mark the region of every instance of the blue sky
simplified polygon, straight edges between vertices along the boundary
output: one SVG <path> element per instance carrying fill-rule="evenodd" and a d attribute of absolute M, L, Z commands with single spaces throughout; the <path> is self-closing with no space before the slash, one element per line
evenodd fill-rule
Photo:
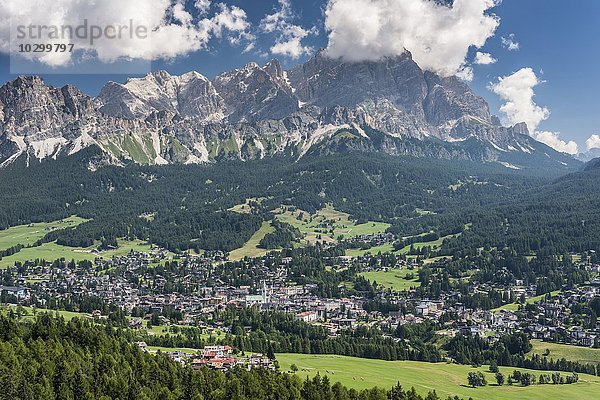
<path fill-rule="evenodd" d="M 543 116 L 536 130 L 552 132 L 564 142 L 575 140 L 581 151 L 586 149 L 585 142 L 593 134 L 600 134 L 600 120 L 599 105 L 600 81 L 597 74 L 600 57 L 598 49 L 600 0 L 505 0 L 486 12 L 499 16 L 499 25 L 481 48 L 470 47 L 466 62 L 473 69 L 473 78 L 470 84 L 474 91 L 488 100 L 492 112 L 503 117 L 506 122 L 514 122 L 499 109 L 514 97 L 517 107 L 524 102 L 517 99 L 520 93 L 509 92 L 509 100 L 490 90 L 490 84 L 498 83 L 498 78 L 508 76 L 524 68 L 530 67 L 538 82 L 531 87 L 535 93 L 533 100 L 538 108 L 531 111 L 546 109 L 550 113 Z M 211 78 L 220 72 L 236 68 L 250 61 L 264 63 L 272 58 L 277 58 L 288 68 L 306 60 L 310 55 L 307 50 L 297 58 L 273 53 L 271 49 L 275 42 L 287 40 L 289 36 L 284 37 L 281 29 L 268 32 L 264 28 L 264 17 L 282 11 L 278 0 L 232 0 L 220 2 L 229 7 L 238 7 L 246 13 L 245 20 L 248 25 L 243 34 L 251 34 L 251 39 L 245 37 L 236 44 L 230 42 L 230 37 L 242 34 L 238 31 L 212 37 L 201 50 L 191 51 L 168 60 L 153 60 L 152 69 L 164 69 L 174 74 L 196 70 Z M 323 12 L 329 0 L 288 0 L 289 12 L 280 28 L 301 27 L 306 33 L 300 42 L 304 49 L 327 47 L 330 33 L 325 28 L 326 17 Z M 72 84 L 95 96 L 107 80 L 124 81 L 128 76 L 116 74 L 106 75 L 101 74 L 77 75 L 55 73 L 42 75 L 47 83 L 57 86 Z M 8 55 L 0 53 L 0 83 L 16 78 L 10 72 Z M 490 54 L 497 62 L 487 65 L 473 65 L 476 51 Z M 502 44 L 502 37 L 508 38 L 512 34 L 512 41 L 519 44 L 519 50 L 510 50 Z M 184 8 L 195 18 L 201 18 L 190 0 Z M 423 61 L 427 68 L 439 68 L 445 60 Z M 399 9 L 392 5 L 395 0 L 378 0 L 392 11 Z M 219 12 L 217 2 L 213 0 L 209 17 Z M 392 40 L 401 39 L 402 29 L 394 30 Z M 357 15 L 350 22 L 360 21 L 362 11 L 357 8 Z M 253 42 L 253 50 L 243 52 L 249 41 Z M 448 52 L 440 52 L 440 57 L 449 57 Z M 528 115 L 526 109 L 516 115 Z M 452 45 L 448 45 L 448 51 L 453 51 Z M 351 0 L 357 4 L 363 0 Z M 411 0 L 422 3 L 427 0 Z M 559 142 L 555 147 L 565 146 Z M 339 34 L 347 32 L 342 29 Z M 412 18 L 408 15 L 401 18 Z"/>
<path fill-rule="evenodd" d="M 540 129 L 560 132 L 564 139 L 575 140 L 583 149 L 585 140 L 591 135 L 600 133 L 600 78 L 599 74 L 600 56 L 598 41 L 600 37 L 600 1 L 592 0 L 506 0 L 495 10 L 502 20 L 496 35 L 490 39 L 484 48 L 499 60 L 496 64 L 489 66 L 479 66 L 475 68 L 475 78 L 470 86 L 488 101 L 493 112 L 500 114 L 501 99 L 487 89 L 489 82 L 494 81 L 500 76 L 504 76 L 524 67 L 532 67 L 545 82 L 535 88 L 535 102 L 548 108 L 551 113 L 550 117 L 540 125 Z M 513 33 L 520 46 L 520 51 L 508 51 L 502 47 L 500 37 Z"/>

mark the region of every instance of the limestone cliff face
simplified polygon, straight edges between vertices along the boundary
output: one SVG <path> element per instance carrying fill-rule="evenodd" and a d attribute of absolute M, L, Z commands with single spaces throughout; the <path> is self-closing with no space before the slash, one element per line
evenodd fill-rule
<path fill-rule="evenodd" d="M 276 59 L 261 67 L 254 63 L 219 75 L 211 81 L 196 71 L 175 77 L 164 71 L 153 72 L 142 78 L 130 79 L 123 84 L 110 82 L 105 85 L 97 98 L 92 98 L 72 86 L 52 88 L 37 77 L 20 77 L 0 87 L 0 166 L 6 166 L 19 157 L 42 159 L 72 154 L 94 144 L 103 150 L 106 162 L 121 165 L 133 162 L 142 164 L 205 163 L 231 159 L 250 159 L 281 155 L 297 158 L 307 155 L 356 150 L 385 152 L 389 154 L 499 162 L 518 169 L 518 162 L 526 164 L 545 157 L 568 167 L 574 160 L 533 140 L 522 125 L 502 127 L 496 117 L 490 115 L 487 103 L 456 77 L 443 78 L 420 69 L 408 52 L 400 56 L 384 58 L 376 62 L 346 63 L 328 58 L 321 51 L 304 64 L 286 72 Z"/>

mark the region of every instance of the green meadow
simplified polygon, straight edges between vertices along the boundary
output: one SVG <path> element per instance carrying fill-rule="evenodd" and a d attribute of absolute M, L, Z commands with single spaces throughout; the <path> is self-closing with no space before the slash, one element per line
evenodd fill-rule
<path fill-rule="evenodd" d="M 380 285 L 398 291 L 410 290 L 412 288 L 419 287 L 420 283 L 418 280 L 418 269 L 411 270 L 405 269 L 399 270 L 394 269 L 387 271 L 372 271 L 360 274 L 371 282 L 375 281 Z M 412 273 L 412 279 L 410 276 Z"/>
<path fill-rule="evenodd" d="M 547 355 L 548 358 L 557 359 L 564 358 L 568 360 L 583 363 L 600 364 L 600 349 L 592 348 L 545 342 L 538 340 L 530 340 L 533 347 L 531 354 Z M 546 354 L 548 349 L 550 353 Z"/>
<path fill-rule="evenodd" d="M 74 312 L 66 311 L 62 311 L 43 309 L 39 308 L 35 309 L 33 307 L 29 307 L 12 305 L 4 305 L 0 307 L 0 313 L 8 313 L 11 309 L 14 313 L 20 310 L 25 313 L 21 315 L 21 319 L 26 319 L 33 320 L 36 314 L 40 314 L 47 313 L 54 315 L 58 314 L 63 317 L 67 320 L 69 320 L 75 317 L 82 318 L 91 318 L 91 314 Z"/>
<path fill-rule="evenodd" d="M 264 249 L 258 247 L 260 242 L 266 235 L 275 231 L 270 221 L 264 221 L 258 231 L 254 233 L 252 237 L 245 243 L 243 247 L 234 250 L 230 252 L 229 257 L 230 260 L 240 260 L 246 257 L 260 257 L 265 255 L 272 250 L 268 250 Z"/>
<path fill-rule="evenodd" d="M 520 303 L 510 303 L 512 304 L 507 304 L 505 305 L 492 310 L 490 311 L 497 312 L 502 310 L 511 311 L 517 311 L 519 308 Z M 537 296 L 529 298 L 525 299 L 525 304 L 533 304 L 542 300 L 547 295 L 542 295 Z M 557 290 L 550 293 L 552 297 L 556 296 L 560 291 Z"/>
<path fill-rule="evenodd" d="M 281 221 L 289 224 L 299 229 L 304 236 L 304 243 L 315 243 L 316 241 L 335 242 L 340 237 L 345 239 L 363 235 L 369 235 L 386 232 L 390 225 L 385 223 L 370 221 L 362 224 L 358 224 L 350 218 L 349 214 L 335 210 L 331 205 L 327 206 L 313 214 L 291 207 L 283 206 L 276 211 L 276 218 Z"/>
<path fill-rule="evenodd" d="M 257 197 L 259 198 L 254 198 L 246 199 L 245 203 L 239 204 L 232 207 L 227 210 L 233 212 L 234 212 L 242 214 L 250 214 L 252 211 L 252 207 L 251 203 L 261 203 L 268 199 L 265 197 Z"/>
<path fill-rule="evenodd" d="M 150 251 L 151 245 L 141 240 L 118 240 L 118 248 L 96 252 L 97 245 L 86 248 L 62 246 L 54 242 L 44 243 L 39 246 L 22 248 L 18 253 L 0 258 L 0 269 L 11 266 L 18 262 L 22 263 L 38 259 L 49 261 L 60 259 L 79 261 L 86 260 L 93 260 L 97 258 L 109 258 L 123 256 L 132 251 L 139 252 Z M 53 230 L 75 228 L 88 220 L 76 216 L 72 216 L 62 220 L 45 223 L 36 223 L 11 227 L 0 232 L 0 250 L 4 250 L 19 244 L 25 246 L 32 245 Z"/>
<path fill-rule="evenodd" d="M 198 353 L 199 349 L 181 348 L 171 348 L 156 346 L 147 346 L 148 350 L 152 352 L 155 352 L 160 351 L 164 353 L 167 352 L 175 352 L 180 351 L 186 354 L 194 354 Z"/>
<path fill-rule="evenodd" d="M 73 260 L 77 262 L 85 260 L 94 260 L 97 258 L 109 259 L 113 257 L 118 257 L 127 255 L 130 251 L 141 252 L 149 252 L 152 245 L 140 240 L 135 240 L 131 241 L 119 240 L 118 242 L 119 248 L 95 252 L 96 246 L 86 248 L 62 246 L 55 243 L 56 242 L 45 243 L 39 246 L 26 248 L 10 256 L 3 257 L 0 261 L 0 269 L 9 267 L 15 264 L 15 262 L 24 262 L 39 259 L 43 259 L 47 261 L 53 261 L 58 259 Z"/>
<path fill-rule="evenodd" d="M 349 218 L 348 214 L 337 211 L 329 205 L 313 214 L 285 206 L 283 206 L 275 211 L 277 220 L 287 223 L 299 229 L 303 236 L 300 245 L 313 244 L 318 241 L 335 242 L 339 237 L 347 238 L 384 232 L 391 225 L 378 222 L 369 222 L 361 224 L 357 224 Z M 239 260 L 245 257 L 260 257 L 265 255 L 270 251 L 258 247 L 260 241 L 269 233 L 275 232 L 270 221 L 265 221 L 260 228 L 241 248 L 230 251 L 229 260 Z M 250 201 L 260 201 L 264 199 L 248 199 L 245 203 L 234 206 L 229 210 L 240 213 L 250 213 Z"/>
<path fill-rule="evenodd" d="M 368 254 L 375 255 L 379 253 L 392 253 L 400 255 L 405 255 L 410 252 L 411 246 L 416 250 L 420 250 L 425 247 L 429 246 L 434 251 L 440 248 L 444 240 L 456 237 L 461 234 L 458 234 L 441 237 L 436 240 L 427 242 L 417 242 L 406 246 L 396 251 L 391 243 L 372 247 L 368 249 L 350 249 L 346 250 L 346 256 L 362 256 Z M 425 235 L 426 233 L 417 236 L 416 237 Z"/>
<path fill-rule="evenodd" d="M 503 400 L 508 399 L 531 400 L 566 399 L 589 400 L 596 400 L 600 391 L 600 377 L 581 374 L 579 382 L 571 385 L 535 385 L 527 387 L 503 385 L 497 387 L 493 373 L 487 372 L 487 367 L 475 368 L 470 366 L 442 363 L 430 363 L 410 361 L 386 361 L 330 355 L 282 354 L 276 355 L 282 371 L 289 371 L 293 363 L 300 369 L 297 373 L 303 379 L 307 376 L 313 376 L 318 373 L 329 378 L 331 382 L 340 382 L 348 387 L 363 389 L 374 387 L 390 388 L 399 382 L 404 388 L 414 387 L 417 392 L 421 394 L 434 390 L 443 398 L 456 395 L 466 399 L 471 398 L 475 400 Z M 467 373 L 478 370 L 483 372 L 488 382 L 487 386 L 474 389 L 467 386 Z M 516 368 L 500 367 L 500 371 L 506 376 Z M 537 377 L 543 371 L 535 371 L 518 368 L 521 372 L 533 372 Z"/>
<path fill-rule="evenodd" d="M 62 220 L 45 223 L 36 223 L 25 225 L 14 226 L 4 230 L 0 230 L 0 250 L 4 250 L 17 245 L 20 244 L 24 246 L 32 244 L 41 239 L 53 230 L 69 228 L 75 227 L 80 224 L 88 220 L 76 216 L 72 216 Z"/>

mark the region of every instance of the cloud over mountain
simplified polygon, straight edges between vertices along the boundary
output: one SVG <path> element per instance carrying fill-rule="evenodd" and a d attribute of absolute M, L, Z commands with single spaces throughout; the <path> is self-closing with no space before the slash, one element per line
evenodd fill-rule
<path fill-rule="evenodd" d="M 559 151 L 570 154 L 577 154 L 578 150 L 578 146 L 576 142 L 572 141 L 567 142 L 561 139 L 559 132 L 543 131 L 536 131 L 541 122 L 549 118 L 550 114 L 550 110 L 546 107 L 539 106 L 534 100 L 535 93 L 534 88 L 543 82 L 537 76 L 532 68 L 523 68 L 518 71 L 510 75 L 498 78 L 497 82 L 490 85 L 490 89 L 499 96 L 504 102 L 500 109 L 509 124 L 526 123 L 531 134 L 535 139 Z"/>
<path fill-rule="evenodd" d="M 595 149 L 600 148 L 600 135 L 596 134 L 592 134 L 586 141 L 586 146 L 587 150 Z"/>
<path fill-rule="evenodd" d="M 508 123 L 515 124 L 522 122 L 526 123 L 530 131 L 534 132 L 542 121 L 546 120 L 550 115 L 550 110 L 546 107 L 541 107 L 534 102 L 534 88 L 541 83 L 532 68 L 523 68 L 518 71 L 510 75 L 498 78 L 497 82 L 490 85 L 490 89 L 505 101 L 500 110 L 505 116 Z"/>
<path fill-rule="evenodd" d="M 559 132 L 541 131 L 537 131 L 531 135 L 537 140 L 553 148 L 558 151 L 569 154 L 574 155 L 578 153 L 578 146 L 576 142 L 572 141 L 567 142 L 561 139 Z"/>
<path fill-rule="evenodd" d="M 452 75 L 464 70 L 468 51 L 472 47 L 481 48 L 494 33 L 500 22 L 499 18 L 488 11 L 497 4 L 495 0 L 455 0 L 451 6 L 428 0 L 330 0 L 325 11 L 325 26 L 330 35 L 327 53 L 330 57 L 353 61 L 376 60 L 382 57 L 402 54 L 405 50 L 409 50 L 421 68 L 433 71 L 444 76 Z"/>

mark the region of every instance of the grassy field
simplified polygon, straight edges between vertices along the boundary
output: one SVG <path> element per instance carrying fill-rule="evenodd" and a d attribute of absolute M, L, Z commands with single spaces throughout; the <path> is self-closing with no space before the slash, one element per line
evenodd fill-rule
<path fill-rule="evenodd" d="M 165 325 L 159 326 L 152 326 L 149 328 L 144 324 L 144 328 L 150 336 L 158 336 L 175 335 L 177 334 L 172 332 L 172 326 Z M 200 336 L 203 340 L 208 340 L 212 338 L 216 340 L 220 340 L 225 338 L 226 334 L 221 330 L 215 330 L 210 333 L 204 331 Z M 174 325 L 180 328 L 185 328 L 184 326 Z M 172 350 L 178 350 L 177 348 Z"/>
<path fill-rule="evenodd" d="M 26 225 L 21 225 L 9 228 L 4 230 L 0 230 L 0 250 L 4 250 L 19 244 L 26 246 L 34 243 L 50 232 L 57 229 L 63 229 L 76 226 L 88 220 L 76 216 L 72 216 L 63 220 L 46 223 L 37 223 Z"/>
<path fill-rule="evenodd" d="M 427 265 L 429 265 L 441 260 L 453 259 L 449 256 L 437 256 L 439 257 L 434 257 L 424 260 L 424 264 Z"/>
<path fill-rule="evenodd" d="M 53 310 L 38 308 L 36 310 L 36 314 L 49 313 L 53 315 L 58 314 L 68 320 L 69 320 L 75 317 L 82 318 L 90 318 L 93 316 L 88 313 L 73 312 L 61 310 Z M 22 315 L 22 319 L 27 319 L 32 320 L 34 317 L 34 310 L 32 307 L 12 305 L 2 305 L 0 308 L 0 313 L 9 312 L 10 309 L 16 312 L 18 307 L 26 313 Z M 174 333 L 170 332 L 170 327 L 166 325 L 162 326 L 151 326 L 150 328 L 146 327 L 145 322 L 142 329 L 147 331 L 150 336 L 164 336 L 168 334 L 174 335 Z M 200 336 L 207 341 L 211 337 L 218 340 L 225 338 L 225 333 L 220 330 L 216 330 L 211 333 L 204 333 Z M 177 348 L 166 349 L 168 348 L 160 348 L 164 351 L 173 351 L 180 350 L 185 352 L 188 351 L 197 351 L 193 349 Z"/>
<path fill-rule="evenodd" d="M 419 216 L 423 216 L 435 214 L 435 213 L 431 211 L 418 208 L 416 208 L 415 211 Z"/>
<path fill-rule="evenodd" d="M 474 389 L 467 386 L 467 373 L 478 370 L 469 366 L 440 363 L 429 363 L 406 361 L 398 361 L 394 362 L 327 355 L 276 354 L 282 371 L 289 371 L 291 364 L 296 364 L 299 369 L 298 375 L 302 377 L 318 373 L 329 378 L 333 382 L 338 381 L 352 388 L 363 389 L 375 386 L 386 388 L 393 387 L 398 381 L 406 389 L 414 387 L 421 395 L 435 389 L 439 396 L 445 399 L 448 395 L 479 400 L 500 400 L 509 399 L 532 400 L 567 399 L 588 400 L 597 399 L 600 392 L 600 377 L 580 374 L 580 383 L 569 385 L 536 385 L 528 387 L 489 385 L 495 381 L 493 374 L 488 372 L 486 367 L 479 368 L 485 375 L 489 386 Z M 506 376 L 515 368 L 499 368 Z M 539 377 L 540 371 L 529 371 Z M 524 372 L 529 370 L 519 369 Z"/>
<path fill-rule="evenodd" d="M 408 290 L 412 287 L 419 287 L 420 283 L 418 280 L 418 269 L 411 270 L 401 269 L 403 270 L 373 271 L 360 274 L 370 281 L 375 281 L 379 284 L 397 291 L 401 291 Z M 407 279 L 407 274 L 413 274 L 413 279 Z"/>
<path fill-rule="evenodd" d="M 73 312 L 65 311 L 60 311 L 44 309 L 36 308 L 36 314 L 49 313 L 53 315 L 57 313 L 63 317 L 67 320 L 69 320 L 75 317 L 83 318 L 90 317 L 91 319 L 91 314 Z M 31 307 L 26 307 L 22 306 L 19 308 L 23 310 L 27 313 L 21 317 L 24 319 L 34 319 L 34 309 Z M 14 305 L 4 305 L 0 307 L 0 312 L 8 312 L 12 309 L 15 313 L 18 306 Z"/>
<path fill-rule="evenodd" d="M 530 354 L 546 355 L 546 349 L 550 350 L 550 352 L 547 356 L 548 358 L 559 359 L 564 358 L 568 360 L 583 363 L 591 363 L 596 364 L 600 363 L 600 349 L 591 348 L 544 342 L 537 340 L 531 340 L 533 348 Z"/>
<path fill-rule="evenodd" d="M 49 261 L 53 261 L 57 259 L 74 260 L 77 262 L 84 260 L 93 260 L 97 258 L 102 258 L 109 259 L 113 257 L 118 257 L 126 255 L 131 251 L 142 252 L 149 252 L 151 246 L 145 242 L 140 240 L 126 241 L 118 240 L 119 247 L 116 249 L 107 250 L 100 252 L 93 252 L 96 248 L 95 246 L 84 248 L 70 247 L 59 245 L 54 242 L 49 243 L 45 243 L 40 246 L 28 248 L 23 248 L 21 251 L 10 256 L 5 257 L 0 260 L 0 269 L 5 268 L 12 265 L 16 262 L 24 262 L 39 259 L 43 259 Z"/>
<path fill-rule="evenodd" d="M 22 262 L 42 259 L 49 261 L 60 259 L 80 261 L 85 260 L 93 260 L 97 258 L 108 258 L 124 256 L 131 251 L 142 252 L 149 252 L 152 245 L 140 240 L 129 241 L 118 239 L 118 248 L 96 252 L 99 243 L 87 248 L 70 247 L 58 245 L 54 242 L 47 243 L 34 247 L 28 247 L 10 256 L 3 257 L 0 261 L 0 269 L 12 266 L 16 262 Z M 75 227 L 88 220 L 76 216 L 72 216 L 63 220 L 46 223 L 39 223 L 16 226 L 0 231 L 0 251 L 19 244 L 26 246 L 34 243 L 53 230 Z"/>
<path fill-rule="evenodd" d="M 390 253 L 394 252 L 393 244 L 389 243 L 383 245 L 371 247 L 371 248 L 367 250 L 361 249 L 347 249 L 344 255 L 354 257 L 362 256 L 367 254 L 376 255 L 380 253 L 384 254 L 385 253 Z"/>
<path fill-rule="evenodd" d="M 304 236 L 304 243 L 314 243 L 318 241 L 335 242 L 339 237 L 348 238 L 364 235 L 376 234 L 384 232 L 390 225 L 385 223 L 377 222 L 368 222 L 361 224 L 357 224 L 351 220 L 348 214 L 336 210 L 330 204 L 313 214 L 300 210 L 291 211 L 287 206 L 277 210 L 278 214 L 276 217 L 279 221 L 285 222 L 299 229 Z"/>
<path fill-rule="evenodd" d="M 246 200 L 245 203 L 236 205 L 228 209 L 228 211 L 230 211 L 242 214 L 250 214 L 252 211 L 252 206 L 249 204 L 252 202 L 259 203 L 259 204 L 268 199 L 265 197 L 260 197 L 258 198 L 251 198 Z"/>
<path fill-rule="evenodd" d="M 165 325 L 154 325 L 148 328 L 144 323 L 144 329 L 146 329 L 149 335 L 154 336 L 164 336 L 170 333 L 169 330 L 169 326 Z"/>
<path fill-rule="evenodd" d="M 510 303 L 512 304 L 507 304 L 505 305 L 492 310 L 490 311 L 497 312 L 502 310 L 511 311 L 517 311 L 519 307 L 519 303 Z M 541 296 L 530 297 L 532 298 L 527 298 L 525 301 L 526 304 L 532 304 L 540 301 L 547 295 L 539 295 Z M 550 293 L 552 297 L 556 296 L 560 291 L 554 291 Z"/>
<path fill-rule="evenodd" d="M 455 235 L 450 235 L 441 237 L 436 240 L 428 242 L 419 242 L 412 244 L 415 250 L 419 250 L 426 246 L 430 246 L 434 250 L 438 250 L 441 246 L 444 240 L 456 237 L 461 234 L 457 234 Z M 400 254 L 408 254 L 410 250 L 411 244 L 401 249 L 396 253 Z"/>
<path fill-rule="evenodd" d="M 335 242 L 338 237 L 350 237 L 383 232 L 391 225 L 375 222 L 370 222 L 358 225 L 349 219 L 349 215 L 335 210 L 330 205 L 312 215 L 307 212 L 300 210 L 291 211 L 285 206 L 275 211 L 277 220 L 287 223 L 299 229 L 303 236 L 301 244 L 313 244 L 318 241 Z M 271 222 L 265 221 L 257 232 L 241 248 L 231 251 L 229 256 L 229 260 L 239 260 L 245 257 L 260 257 L 266 255 L 270 250 L 262 249 L 258 247 L 260 241 L 269 233 L 274 232 Z M 240 213 L 250 213 L 249 201 L 264 201 L 264 197 L 256 199 L 249 199 L 243 204 L 236 205 L 228 210 Z"/>
<path fill-rule="evenodd" d="M 167 352 L 175 352 L 180 351 L 187 354 L 194 354 L 198 353 L 198 349 L 182 348 L 171 348 L 156 346 L 147 346 L 148 350 L 152 352 L 156 352 L 160 350 L 160 351 L 164 353 Z"/>
<path fill-rule="evenodd" d="M 360 249 L 350 249 L 346 250 L 346 256 L 362 256 L 368 254 L 374 255 L 380 253 L 390 253 L 401 254 L 405 255 L 409 253 L 411 245 L 408 245 L 396 251 L 395 252 L 392 244 L 384 244 L 384 245 L 372 247 L 372 248 L 364 250 Z M 435 251 L 440 247 L 445 239 L 456 237 L 458 235 L 447 235 L 449 236 L 441 237 L 435 241 L 425 242 L 417 242 L 412 245 L 414 249 L 419 250 L 424 247 L 429 246 Z M 416 236 L 422 236 L 426 233 L 419 235 Z"/>
<path fill-rule="evenodd" d="M 266 255 L 270 250 L 263 249 L 258 247 L 260 242 L 267 234 L 275 231 L 270 221 L 264 221 L 261 226 L 259 230 L 246 242 L 244 246 L 238 249 L 231 251 L 229 257 L 230 260 L 240 260 L 247 256 L 248 257 L 260 257 Z"/>

